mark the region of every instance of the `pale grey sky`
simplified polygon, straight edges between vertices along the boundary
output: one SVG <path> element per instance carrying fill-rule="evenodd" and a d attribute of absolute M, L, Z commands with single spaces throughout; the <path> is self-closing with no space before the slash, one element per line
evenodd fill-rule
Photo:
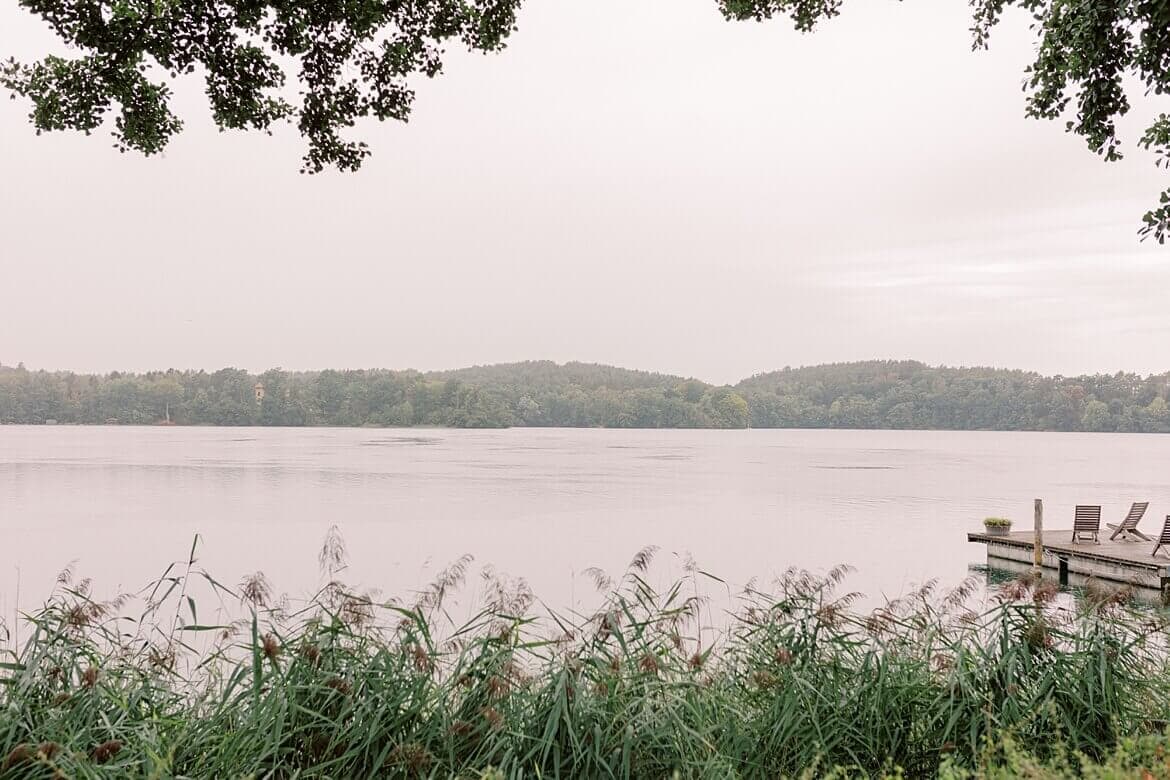
<path fill-rule="evenodd" d="M 375 154 L 359 174 L 298 175 L 302 141 L 291 127 L 269 137 L 214 131 L 197 80 L 180 82 L 178 106 L 189 127 L 159 159 L 115 152 L 107 134 L 34 136 L 22 101 L 0 100 L 0 362 L 89 371 L 235 366 L 440 368 L 521 359 L 588 360 L 727 381 L 785 365 L 885 357 L 1027 368 L 1054 373 L 1170 370 L 1170 249 L 1136 239 L 1141 215 L 1168 182 L 1132 143 L 1154 106 L 1142 103 L 1125 126 L 1130 159 L 1106 166 L 1058 124 L 1025 119 L 1021 83 L 1032 49 L 1026 18 L 1012 14 L 997 31 L 991 52 L 971 53 L 968 6 L 961 0 L 846 3 L 843 16 L 802 37 L 785 22 L 727 23 L 710 0 L 528 0 L 508 49 L 487 57 L 451 51 L 444 76 L 420 83 L 412 122 L 362 125 Z M 41 23 L 6 0 L 0 6 L 0 55 L 29 59 L 60 48 Z"/>

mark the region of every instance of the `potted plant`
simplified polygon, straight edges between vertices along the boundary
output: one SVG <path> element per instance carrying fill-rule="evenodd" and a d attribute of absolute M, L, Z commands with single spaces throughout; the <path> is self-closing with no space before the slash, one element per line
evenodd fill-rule
<path fill-rule="evenodd" d="M 1005 536 L 1009 534 L 1012 523 L 1011 519 L 999 517 L 986 517 L 983 522 L 985 529 L 985 533 L 990 536 Z"/>

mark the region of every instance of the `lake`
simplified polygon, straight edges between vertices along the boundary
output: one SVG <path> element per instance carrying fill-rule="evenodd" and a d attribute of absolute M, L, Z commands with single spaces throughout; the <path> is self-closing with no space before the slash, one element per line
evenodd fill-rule
<path fill-rule="evenodd" d="M 1044 498 L 1048 527 L 1070 527 L 1074 503 L 1101 503 L 1108 521 L 1118 521 L 1135 499 L 1153 502 L 1144 524 L 1152 530 L 1170 510 L 1170 438 L 1153 435 L 976 432 L 755 430 L 731 431 L 544 429 L 512 430 L 0 426 L 0 613 L 12 617 L 19 582 L 21 606 L 35 605 L 51 590 L 56 573 L 70 561 L 103 592 L 141 587 L 173 560 L 185 559 L 195 534 L 201 534 L 200 565 L 232 585 L 246 573 L 262 569 L 279 589 L 302 595 L 319 585 L 317 554 L 329 525 L 338 524 L 349 548 L 348 581 L 403 595 L 425 586 L 441 568 L 465 553 L 507 575 L 524 577 L 538 596 L 555 608 L 588 604 L 594 588 L 582 571 L 594 565 L 617 575 L 641 546 L 660 546 L 654 576 L 662 583 L 682 572 L 686 554 L 736 587 L 757 575 L 762 583 L 791 565 L 820 571 L 840 562 L 857 567 L 848 584 L 873 599 L 896 595 L 929 578 L 956 585 L 983 561 L 984 547 L 966 543 L 964 535 L 988 515 L 1005 515 L 1030 528 L 1033 498 Z"/>

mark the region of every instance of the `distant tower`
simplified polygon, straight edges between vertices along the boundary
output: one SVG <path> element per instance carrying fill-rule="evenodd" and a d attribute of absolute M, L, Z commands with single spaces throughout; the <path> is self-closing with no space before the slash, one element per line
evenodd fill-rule
<path fill-rule="evenodd" d="M 257 382 L 254 386 L 255 403 L 259 404 L 262 402 L 265 396 L 265 389 L 262 382 Z"/>

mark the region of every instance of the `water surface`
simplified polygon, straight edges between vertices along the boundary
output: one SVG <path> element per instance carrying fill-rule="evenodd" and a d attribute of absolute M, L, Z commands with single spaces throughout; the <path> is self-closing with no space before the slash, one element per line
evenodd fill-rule
<path fill-rule="evenodd" d="M 465 552 L 507 574 L 525 577 L 539 596 L 554 606 L 581 605 L 593 590 L 582 570 L 593 565 L 617 573 L 644 544 L 661 546 L 655 577 L 665 580 L 682 571 L 685 555 L 736 586 L 757 575 L 763 580 L 791 566 L 820 570 L 841 562 L 857 567 L 850 586 L 875 598 L 895 595 L 929 578 L 957 584 L 983 556 L 983 547 L 966 544 L 965 533 L 987 515 L 1007 516 L 1030 528 L 1033 497 L 1044 498 L 1049 527 L 1067 526 L 1075 503 L 1103 503 L 1107 521 L 1120 518 L 1133 500 L 1150 500 L 1149 532 L 1170 512 L 1170 437 L 1116 434 L 757 430 L 743 431 L 638 431 L 577 429 L 445 430 L 0 426 L 0 614 L 12 615 L 18 582 L 24 607 L 46 595 L 59 568 L 76 559 L 78 571 L 110 589 L 137 587 L 186 554 L 196 533 L 203 538 L 200 564 L 228 583 L 261 569 L 282 589 L 300 594 L 319 585 L 316 555 L 328 527 L 337 523 L 350 547 L 348 579 L 400 595 L 421 587 L 443 566 Z"/>

